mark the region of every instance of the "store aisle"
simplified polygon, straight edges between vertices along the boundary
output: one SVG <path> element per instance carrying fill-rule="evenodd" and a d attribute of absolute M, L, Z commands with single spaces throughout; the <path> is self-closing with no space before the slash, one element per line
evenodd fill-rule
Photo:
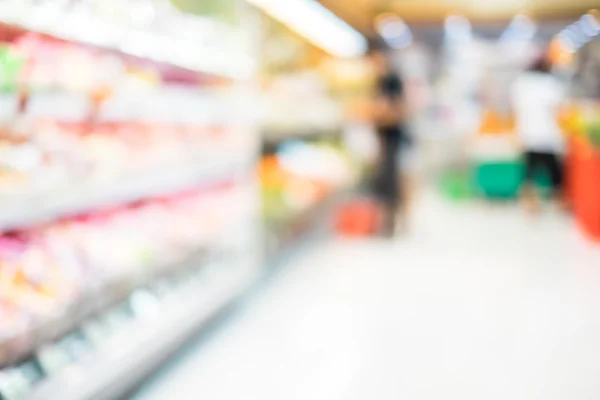
<path fill-rule="evenodd" d="M 598 400 L 600 392 L 596 377 L 600 376 L 600 249 L 584 242 L 568 219 L 551 212 L 532 222 L 513 206 L 451 206 L 431 195 L 421 201 L 413 232 L 408 238 L 391 243 L 375 240 L 355 241 L 333 240 L 300 257 L 214 335 L 202 341 L 140 391 L 136 400 L 193 399 L 228 400 L 393 400 L 484 400 Z"/>

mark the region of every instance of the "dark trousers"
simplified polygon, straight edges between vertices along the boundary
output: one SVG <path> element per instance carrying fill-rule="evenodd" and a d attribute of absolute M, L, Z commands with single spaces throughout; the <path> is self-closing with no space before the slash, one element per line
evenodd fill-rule
<path fill-rule="evenodd" d="M 392 127 L 388 128 L 379 128 L 378 132 L 380 136 L 381 148 L 381 157 L 376 175 L 376 187 L 375 191 L 383 208 L 383 224 L 382 228 L 383 232 L 386 236 L 392 236 L 395 230 L 396 219 L 401 200 L 400 192 L 401 188 L 399 182 L 399 172 L 400 164 L 398 158 L 399 149 L 401 145 L 401 132 L 398 127 Z"/>
<path fill-rule="evenodd" d="M 559 193 L 562 189 L 564 181 L 564 175 L 562 159 L 556 153 L 532 151 L 527 151 L 525 154 L 525 181 L 529 183 L 533 183 L 537 173 L 544 172 L 550 176 L 552 187 L 555 193 Z"/>

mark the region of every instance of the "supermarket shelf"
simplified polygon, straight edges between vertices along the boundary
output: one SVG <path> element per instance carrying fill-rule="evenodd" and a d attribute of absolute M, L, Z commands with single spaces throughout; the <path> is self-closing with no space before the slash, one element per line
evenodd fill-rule
<path fill-rule="evenodd" d="M 275 153 L 280 145 L 288 141 L 314 142 L 324 140 L 339 140 L 341 127 L 340 129 L 324 130 L 293 130 L 285 131 L 263 130 L 262 154 L 265 155 Z"/>
<path fill-rule="evenodd" d="M 155 369 L 195 334 L 206 323 L 243 293 L 256 280 L 256 271 L 248 265 L 223 265 L 223 262 L 213 262 L 180 279 L 177 289 L 172 291 L 159 301 L 154 298 L 146 306 L 147 310 L 143 315 L 123 325 L 116 334 L 75 364 L 63 368 L 55 375 L 34 388 L 26 398 L 33 400 L 45 400 L 59 396 L 61 400 L 77 400 L 90 399 L 99 400 L 120 398 Z"/>
<path fill-rule="evenodd" d="M 94 374 L 85 377 L 87 381 L 96 380 L 100 373 L 108 386 L 101 392 L 112 391 L 119 385 L 125 392 L 145 377 L 138 374 L 147 367 L 152 372 L 153 361 L 148 359 L 141 365 L 130 366 L 132 372 L 125 368 L 121 376 L 103 376 L 114 368 L 105 365 L 104 370 L 97 369 L 97 364 L 115 362 L 115 357 L 125 357 L 144 358 L 134 353 L 142 351 L 156 357 L 156 365 L 168 357 L 190 337 L 185 334 L 189 321 L 171 322 L 171 316 L 179 312 L 194 320 L 197 312 L 206 313 L 205 322 L 222 308 L 220 289 L 224 285 L 234 284 L 231 300 L 244 292 L 258 277 L 260 258 L 251 219 L 226 226 L 220 239 L 210 245 L 210 249 L 199 250 L 181 260 L 174 260 L 151 270 L 141 270 L 90 290 L 77 303 L 45 320 L 11 340 L 0 343 L 0 357 L 6 357 L 4 367 L 0 366 L 0 400 L 20 398 L 56 398 L 50 394 L 60 393 L 60 399 L 64 398 L 62 389 L 56 392 L 65 382 L 71 380 L 70 374 Z M 152 318 L 160 319 L 161 329 L 166 330 L 164 335 L 145 321 L 148 307 Z M 82 387 L 72 397 L 79 399 L 98 399 L 98 395 L 87 394 L 90 388 Z M 152 344 L 138 341 L 144 329 L 152 333 L 154 339 Z M 192 306 L 193 310 L 186 306 L 186 311 L 177 311 L 182 304 Z M 216 308 L 201 309 L 205 303 Z M 106 398 L 120 398 L 116 393 Z M 120 348 L 128 348 L 126 356 Z M 142 349 L 132 350 L 141 343 Z M 115 334 L 122 339 L 111 339 Z M 163 336 L 173 338 L 162 341 Z M 145 328 L 135 328 L 142 323 Z M 167 306 L 173 303 L 178 306 Z"/>
<path fill-rule="evenodd" d="M 37 349 L 46 344 L 55 342 L 75 331 L 91 318 L 125 301 L 136 290 L 145 288 L 160 281 L 194 269 L 209 257 L 201 250 L 184 261 L 163 267 L 130 279 L 122 279 L 105 284 L 96 288 L 86 295 L 73 305 L 49 317 L 37 325 L 29 329 L 14 339 L 0 342 L 0 353 L 5 358 L 0 358 L 0 368 L 9 364 L 19 364 L 34 356 Z"/>
<path fill-rule="evenodd" d="M 46 2 L 42 4 L 19 0 L 0 1 L 0 23 L 15 31 L 29 31 L 43 34 L 67 41 L 74 42 L 119 53 L 128 56 L 191 71 L 236 79 L 245 79 L 252 76 L 256 67 L 256 60 L 238 49 L 233 49 L 227 45 L 232 38 L 242 34 L 238 31 L 216 21 L 183 14 L 172 15 L 169 23 L 174 30 L 183 30 L 191 26 L 198 29 L 193 36 L 180 32 L 175 36 L 133 26 L 122 26 L 114 21 L 107 21 L 104 17 L 82 10 L 64 7 L 64 2 Z M 206 28 L 208 23 L 214 31 L 219 32 L 221 41 L 216 40 L 214 36 L 210 38 L 210 44 L 206 41 L 208 33 L 200 27 Z M 118 2 L 121 8 L 128 6 L 127 2 Z M 131 10 L 125 12 L 129 14 Z"/>
<path fill-rule="evenodd" d="M 94 314 L 101 317 L 92 317 L 92 322 L 112 313 L 124 304 L 130 306 L 135 295 L 160 292 L 155 289 L 160 282 L 175 282 L 176 289 L 167 290 L 167 295 L 161 298 L 158 305 L 150 302 L 149 312 L 122 325 L 116 334 L 74 363 L 62 368 L 33 387 L 32 391 L 25 390 L 28 399 L 43 400 L 56 397 L 58 392 L 61 400 L 111 400 L 123 397 L 141 381 L 151 374 L 223 310 L 241 296 L 259 280 L 261 273 L 248 255 L 232 255 L 228 252 L 226 256 L 199 254 L 187 261 L 139 282 L 139 286 L 122 288 L 123 298 L 115 297 L 110 306 L 103 305 L 104 312 Z M 325 230 L 333 207 L 345 196 L 345 192 L 336 192 L 303 212 L 272 227 L 283 237 L 277 244 L 277 250 L 269 255 L 266 263 L 273 266 L 288 253 L 302 246 L 304 239 Z M 89 317 L 76 324 L 79 331 L 91 322 Z M 37 348 L 35 355 L 37 359 L 45 349 L 41 346 Z M 64 340 L 52 342 L 62 344 Z M 167 287 L 174 285 L 162 284 Z"/>
<path fill-rule="evenodd" d="M 34 197 L 29 200 L 20 198 L 10 201 L 0 202 L 0 232 L 35 226 L 65 217 L 72 216 L 95 210 L 99 210 L 130 203 L 150 198 L 162 196 L 197 187 L 201 185 L 208 185 L 238 176 L 248 169 L 250 162 L 235 162 L 230 160 L 212 161 L 205 160 L 200 163 L 192 165 L 185 165 L 172 168 L 165 168 L 154 172 L 123 179 L 118 182 L 82 183 L 75 187 L 61 190 L 57 190 L 46 196 Z"/>

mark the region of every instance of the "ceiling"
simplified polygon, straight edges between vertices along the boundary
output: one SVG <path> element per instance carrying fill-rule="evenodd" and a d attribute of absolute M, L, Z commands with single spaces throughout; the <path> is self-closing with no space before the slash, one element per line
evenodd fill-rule
<path fill-rule="evenodd" d="M 600 6 L 600 0 L 320 0 L 322 4 L 326 6 L 342 18 L 361 31 L 366 33 L 371 31 L 374 16 L 384 12 L 392 12 L 398 15 L 406 21 L 413 24 L 417 23 L 428 24 L 437 23 L 443 20 L 448 14 L 458 14 L 466 16 L 472 20 L 484 22 L 493 21 L 504 21 L 509 19 L 517 13 L 524 12 L 537 19 L 574 19 L 592 8 Z"/>

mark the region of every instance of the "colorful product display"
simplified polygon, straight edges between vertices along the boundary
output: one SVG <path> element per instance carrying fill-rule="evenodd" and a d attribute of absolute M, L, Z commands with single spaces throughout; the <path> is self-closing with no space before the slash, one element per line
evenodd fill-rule
<path fill-rule="evenodd" d="M 261 161 L 259 173 L 263 190 L 263 211 L 268 221 L 286 220 L 317 204 L 328 196 L 350 185 L 355 181 L 356 175 L 352 163 L 342 150 L 333 145 L 325 143 L 317 144 L 295 141 L 291 141 L 281 146 L 277 153 L 263 157 Z"/>
<path fill-rule="evenodd" d="M 252 136 L 224 118 L 228 105 L 227 99 L 217 93 L 206 93 L 200 88 L 172 85 L 157 86 L 160 76 L 155 68 L 147 67 L 142 75 L 140 67 L 130 65 L 115 55 L 28 33 L 6 47 L 0 55 L 3 88 L 11 88 L 0 96 L 2 107 L 0 118 L 0 197 L 19 198 L 37 196 L 52 190 L 76 185 L 81 182 L 119 180 L 128 175 L 151 174 L 168 167 L 211 162 L 224 153 L 232 159 L 243 159 L 252 148 Z M 67 64 L 75 66 L 77 71 L 68 72 Z"/>
<path fill-rule="evenodd" d="M 173 353 L 173 338 L 186 338 L 246 289 L 259 271 L 258 211 L 255 182 L 247 171 L 256 155 L 258 140 L 254 127 L 255 93 L 240 81 L 251 77 L 254 66 L 252 37 L 241 26 L 183 12 L 168 2 L 99 1 L 3 2 L 0 6 L 0 178 L 0 399 L 79 397 L 62 392 L 70 364 L 82 374 L 83 391 L 113 389 L 115 377 L 108 373 L 86 370 L 84 366 L 115 365 L 107 359 L 134 360 L 147 369 L 157 355 Z M 139 328 L 151 332 L 162 325 L 166 333 L 158 334 L 163 340 L 139 341 Z M 137 18 L 145 5 L 152 11 L 150 21 Z M 117 376 L 120 382 L 138 366 L 124 367 L 124 373 Z M 107 351 L 114 339 L 130 343 Z M 146 311 L 155 317 L 149 325 Z"/>
<path fill-rule="evenodd" d="M 521 152 L 517 145 L 518 141 L 516 137 L 514 122 L 510 115 L 504 115 L 495 111 L 489 110 L 483 113 L 479 133 L 474 140 L 470 150 L 474 171 L 474 183 L 478 192 L 488 198 L 516 198 L 520 189 L 523 180 L 524 170 L 521 160 Z"/>
<path fill-rule="evenodd" d="M 232 157 L 242 158 L 247 152 L 247 140 L 237 129 L 220 126 L 205 126 L 119 122 L 94 124 L 62 122 L 51 120 L 40 120 L 34 124 L 30 135 L 0 139 L 0 151 L 3 157 L 0 163 L 0 195 L 36 195 L 60 185 L 66 186 L 85 180 L 117 180 L 129 175 L 148 173 L 168 166 L 198 163 L 200 160 L 215 161 L 214 155 L 227 153 Z"/>
<path fill-rule="evenodd" d="M 56 222 L 33 229 L 0 235 L 0 313 L 3 317 L 0 326 L 0 338 L 8 339 L 21 332 L 27 326 L 31 328 L 41 325 L 51 316 L 67 312 L 85 295 L 92 293 L 104 294 L 103 289 L 114 283 L 133 287 L 146 276 L 158 273 L 162 269 L 171 267 L 201 249 L 214 248 L 233 225 L 237 226 L 250 215 L 251 193 L 247 186 L 234 181 L 213 187 L 200 189 L 172 196 Z"/>
<path fill-rule="evenodd" d="M 89 346 L 94 336 L 87 333 L 87 324 L 133 300 L 137 292 L 153 289 L 156 282 L 172 282 L 193 268 L 197 271 L 207 257 L 220 251 L 242 252 L 244 236 L 236 233 L 246 226 L 257 230 L 257 207 L 252 177 L 236 167 L 249 165 L 257 148 L 252 126 L 238 117 L 239 99 L 236 82 L 212 79 L 192 70 L 136 56 L 17 30 L 0 49 L 0 210 L 0 314 L 0 398 L 12 398 L 3 386 L 6 375 L 35 363 L 39 373 L 27 389 L 54 377 L 66 363 L 54 363 L 46 350 L 70 341 L 74 336 L 85 336 Z M 231 268 L 227 274 L 240 272 Z"/>

